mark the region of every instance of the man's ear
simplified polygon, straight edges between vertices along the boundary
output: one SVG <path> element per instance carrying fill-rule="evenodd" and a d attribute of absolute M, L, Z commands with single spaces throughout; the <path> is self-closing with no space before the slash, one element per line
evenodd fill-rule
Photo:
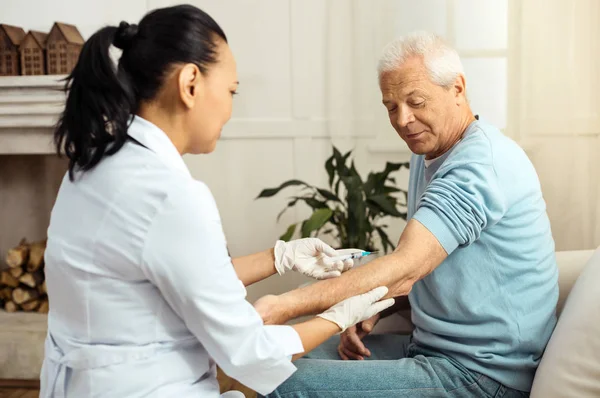
<path fill-rule="evenodd" d="M 464 75 L 460 74 L 456 79 L 453 85 L 453 90 L 457 105 L 467 102 L 466 97 L 466 81 Z"/>
<path fill-rule="evenodd" d="M 180 97 L 184 105 L 188 108 L 192 108 L 197 100 L 200 93 L 199 89 L 203 82 L 203 77 L 197 65 L 191 63 L 185 65 L 180 69 L 178 79 Z"/>

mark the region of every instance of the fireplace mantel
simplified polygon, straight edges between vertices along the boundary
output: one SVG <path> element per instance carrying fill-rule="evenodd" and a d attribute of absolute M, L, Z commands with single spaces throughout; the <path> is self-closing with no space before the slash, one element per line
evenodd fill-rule
<path fill-rule="evenodd" d="M 13 154 L 49 154 L 54 153 L 52 141 L 52 134 L 53 128 L 64 105 L 65 95 L 63 90 L 65 75 L 44 75 L 42 76 L 0 76 L 0 155 Z"/>

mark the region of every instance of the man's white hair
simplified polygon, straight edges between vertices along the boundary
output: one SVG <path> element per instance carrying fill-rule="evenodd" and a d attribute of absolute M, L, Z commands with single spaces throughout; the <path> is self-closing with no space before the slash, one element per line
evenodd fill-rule
<path fill-rule="evenodd" d="M 390 71 L 399 67 L 408 59 L 416 56 L 423 58 L 425 66 L 433 83 L 443 87 L 450 87 L 459 75 L 464 75 L 464 69 L 457 51 L 448 45 L 442 38 L 435 34 L 427 32 L 415 32 L 405 36 L 394 40 L 385 47 L 378 63 L 378 76 L 381 77 L 382 73 Z"/>

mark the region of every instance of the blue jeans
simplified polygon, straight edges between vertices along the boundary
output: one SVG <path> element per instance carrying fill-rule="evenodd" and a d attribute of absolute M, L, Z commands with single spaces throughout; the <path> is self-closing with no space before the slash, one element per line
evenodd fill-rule
<path fill-rule="evenodd" d="M 385 335 L 369 335 L 364 338 L 365 345 L 371 352 L 371 357 L 362 361 L 353 360 L 345 361 L 340 360 L 337 351 L 339 336 L 332 338 L 303 358 L 296 360 L 295 364 L 298 369 L 290 378 L 276 389 L 268 398 L 307 398 L 311 397 L 346 398 L 373 398 L 418 397 L 528 397 L 529 393 L 519 391 L 508 388 L 486 376 L 469 370 L 454 360 L 438 352 L 427 350 L 412 343 L 410 336 L 389 334 Z"/>

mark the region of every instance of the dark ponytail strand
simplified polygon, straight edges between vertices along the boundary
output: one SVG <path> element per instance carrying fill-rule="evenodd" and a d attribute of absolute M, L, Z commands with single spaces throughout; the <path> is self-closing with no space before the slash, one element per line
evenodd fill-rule
<path fill-rule="evenodd" d="M 76 65 L 66 80 L 65 90 L 68 94 L 65 108 L 57 124 L 54 136 L 57 152 L 63 152 L 69 158 L 69 177 L 73 181 L 76 169 L 84 171 L 92 169 L 104 156 L 116 153 L 126 141 L 128 124 L 131 112 L 135 109 L 135 100 L 130 82 L 125 73 L 120 68 L 116 68 L 109 55 L 109 48 L 113 43 L 118 30 L 124 27 L 103 27 L 87 40 L 83 47 Z"/>

